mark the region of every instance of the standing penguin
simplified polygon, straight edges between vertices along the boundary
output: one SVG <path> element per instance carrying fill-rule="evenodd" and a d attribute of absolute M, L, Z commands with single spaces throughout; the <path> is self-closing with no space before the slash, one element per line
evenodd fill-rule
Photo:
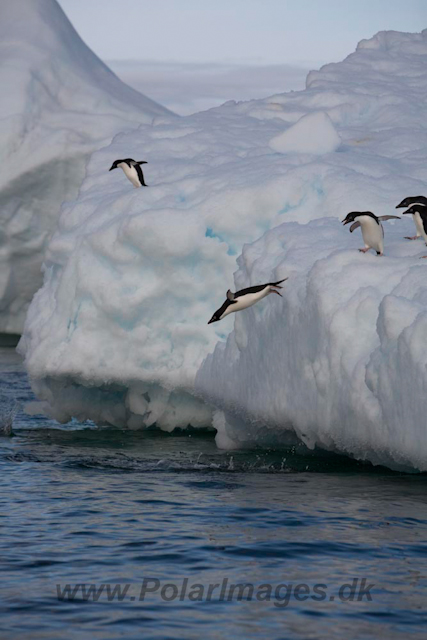
<path fill-rule="evenodd" d="M 422 205 L 427 206 L 427 198 L 424 196 L 414 196 L 412 197 L 408 197 L 402 200 L 402 202 L 396 206 L 396 209 L 410 207 L 411 205 L 418 204 Z M 423 236 L 423 224 L 420 216 L 418 212 L 414 213 L 416 214 L 412 214 L 416 229 L 417 233 L 415 236 L 406 236 L 404 239 L 415 240 Z"/>
<path fill-rule="evenodd" d="M 370 249 L 374 249 L 379 256 L 383 256 L 383 250 L 384 246 L 383 242 L 384 238 L 384 231 L 381 222 L 390 219 L 400 219 L 398 216 L 388 215 L 378 217 L 371 212 L 367 211 L 365 212 L 349 212 L 342 222 L 345 225 L 351 222 L 353 223 L 350 228 L 350 232 L 353 232 L 356 228 L 361 227 L 362 235 L 365 244 L 365 248 L 359 249 L 360 252 L 365 253 Z"/>
<path fill-rule="evenodd" d="M 126 176 L 129 180 L 134 186 L 136 188 L 143 186 L 149 186 L 145 183 L 142 170 L 140 165 L 148 163 L 145 161 L 135 161 L 130 158 L 126 159 L 119 159 L 114 161 L 109 171 L 121 167 Z"/>
<path fill-rule="evenodd" d="M 214 313 L 208 324 L 221 320 L 232 312 L 236 312 L 247 308 L 257 303 L 257 302 L 271 293 L 275 293 L 281 296 L 281 294 L 275 289 L 281 289 L 280 284 L 288 279 L 286 278 L 274 283 L 269 283 L 246 288 L 233 293 L 229 290 L 227 291 L 225 303 Z"/>
<path fill-rule="evenodd" d="M 421 236 L 424 240 L 427 246 L 427 206 L 420 204 L 413 204 L 407 211 L 403 212 L 403 215 L 408 214 L 412 214 L 415 219 L 415 215 L 420 219 L 421 223 L 420 232 L 421 230 Z M 426 258 L 427 256 L 423 256 L 421 257 Z"/>

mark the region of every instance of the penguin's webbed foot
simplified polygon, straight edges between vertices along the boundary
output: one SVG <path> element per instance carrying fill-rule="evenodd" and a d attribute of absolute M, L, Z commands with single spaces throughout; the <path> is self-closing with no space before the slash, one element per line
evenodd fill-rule
<path fill-rule="evenodd" d="M 421 236 L 414 235 L 416 236 L 406 236 L 403 238 L 410 240 L 416 240 Z"/>
<path fill-rule="evenodd" d="M 281 297 L 283 297 L 277 290 L 273 289 L 270 290 L 272 291 L 270 292 L 275 293 Z"/>
<path fill-rule="evenodd" d="M 369 249 L 369 247 L 365 248 L 359 248 L 359 252 L 366 253 Z"/>

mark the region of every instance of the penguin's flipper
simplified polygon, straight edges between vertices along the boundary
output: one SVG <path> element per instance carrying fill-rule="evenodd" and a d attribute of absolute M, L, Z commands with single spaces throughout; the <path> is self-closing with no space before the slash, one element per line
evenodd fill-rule
<path fill-rule="evenodd" d="M 147 186 L 144 180 L 144 178 L 142 170 L 139 164 L 135 164 L 134 167 L 136 171 L 140 182 L 142 186 Z"/>
<path fill-rule="evenodd" d="M 272 286 L 274 286 L 280 289 L 283 288 L 279 285 L 284 282 L 289 278 L 287 277 L 274 283 L 268 283 Z"/>
<path fill-rule="evenodd" d="M 230 291 L 232 290 L 228 290 L 226 294 L 226 298 L 231 301 L 235 300 L 234 299 L 234 294 Z"/>
<path fill-rule="evenodd" d="M 145 161 L 135 161 L 136 166 L 137 165 L 146 164 L 149 162 Z"/>
<path fill-rule="evenodd" d="M 350 227 L 350 231 L 351 233 L 356 229 L 361 226 L 360 222 L 359 221 L 355 221 Z"/>
<path fill-rule="evenodd" d="M 379 219 L 380 221 L 384 221 L 392 219 L 400 219 L 400 216 L 390 215 L 383 215 L 385 216 L 380 216 Z"/>

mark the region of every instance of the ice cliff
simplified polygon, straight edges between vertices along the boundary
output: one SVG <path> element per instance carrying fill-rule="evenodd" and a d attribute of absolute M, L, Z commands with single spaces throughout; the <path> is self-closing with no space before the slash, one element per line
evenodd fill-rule
<path fill-rule="evenodd" d="M 427 469 L 427 447 L 425 435 L 427 286 L 427 262 L 418 258 L 427 251 L 420 240 L 412 243 L 402 238 L 412 232 L 412 221 L 407 219 L 386 224 L 385 258 L 359 254 L 360 232 L 351 233 L 338 222 L 350 210 L 373 210 L 378 216 L 395 212 L 394 207 L 405 196 L 427 193 L 427 121 L 424 113 L 427 95 L 427 32 L 416 34 L 382 32 L 362 42 L 346 60 L 309 73 L 306 89 L 246 103 L 227 103 L 219 108 L 177 120 L 161 121 L 115 137 L 109 146 L 92 155 L 77 201 L 64 205 L 57 230 L 47 248 L 44 283 L 30 306 L 21 347 L 34 389 L 52 415 L 63 422 L 72 416 L 130 428 L 214 425 L 220 447 L 270 445 L 293 431 L 305 442 L 396 467 Z M 208 326 L 207 321 L 224 300 L 225 291 L 288 276 L 282 299 L 272 295 L 252 308 Z M 121 172 L 105 172 L 114 159 L 128 156 L 134 148 L 143 149 L 148 189 L 134 190 Z"/>
<path fill-rule="evenodd" d="M 110 142 L 113 136 L 120 131 L 134 129 L 141 123 L 151 123 L 155 117 L 169 115 L 168 111 L 120 81 L 82 41 L 55 0 L 3 0 L 0 4 L 0 83 L 2 90 L 0 111 L 0 332 L 18 332 L 22 330 L 26 311 L 32 296 L 42 283 L 41 267 L 47 242 L 56 225 L 62 201 L 76 198 L 85 170 L 86 161 L 93 151 Z"/>

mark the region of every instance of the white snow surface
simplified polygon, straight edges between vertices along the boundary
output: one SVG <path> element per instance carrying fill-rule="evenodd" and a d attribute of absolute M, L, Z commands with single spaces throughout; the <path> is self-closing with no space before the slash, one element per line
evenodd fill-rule
<path fill-rule="evenodd" d="M 320 111 L 303 116 L 292 126 L 282 133 L 276 136 L 270 141 L 269 146 L 275 151 L 282 153 L 308 153 L 317 155 L 321 155 L 335 151 L 340 146 L 341 140 L 330 118 L 326 112 Z"/>
<path fill-rule="evenodd" d="M 111 72 L 82 41 L 55 0 L 3 0 L 0 4 L 0 85 L 2 89 L 0 112 L 0 332 L 22 332 L 27 307 L 32 296 L 42 283 L 41 267 L 45 248 L 58 218 L 62 201 L 75 198 L 83 178 L 87 159 L 94 150 L 106 145 L 120 131 L 134 129 L 142 123 L 151 123 L 156 116 L 172 115 L 167 110 L 126 85 Z"/>
<path fill-rule="evenodd" d="M 280 441 L 281 431 L 292 428 L 310 449 L 317 446 L 397 468 L 427 469 L 426 423 L 427 371 L 427 307 L 426 264 L 418 259 L 421 242 L 407 246 L 402 239 L 402 223 L 388 224 L 385 230 L 387 257 L 357 254 L 356 247 L 363 246 L 359 230 L 353 234 L 341 228 L 335 218 L 324 218 L 307 224 L 285 223 L 267 232 L 261 239 L 244 247 L 235 276 L 236 286 L 288 277 L 283 290 L 283 301 L 274 296 L 244 313 L 236 314 L 233 332 L 205 360 L 197 376 L 196 387 L 199 393 L 217 408 L 218 444 L 227 448 L 257 443 Z"/>
<path fill-rule="evenodd" d="M 385 224 L 385 257 L 357 253 L 363 245 L 359 229 L 352 234 L 338 222 L 351 210 L 372 210 L 378 215 L 395 214 L 395 207 L 405 196 L 427 194 L 427 121 L 424 114 L 427 95 L 427 34 L 383 32 L 364 42 L 345 60 L 308 74 L 306 90 L 239 104 L 230 102 L 217 109 L 176 120 L 165 119 L 115 137 L 111 144 L 92 156 L 77 201 L 64 205 L 58 228 L 47 250 L 44 284 L 30 306 L 21 346 L 34 390 L 57 420 L 66 421 L 72 416 L 135 429 L 156 424 L 161 428 L 214 426 L 219 447 L 269 445 L 294 432 L 311 447 L 317 445 L 395 467 L 427 469 L 427 444 L 424 436 L 427 381 L 427 292 L 423 242 L 402 239 L 413 232 L 411 216 Z M 276 153 L 269 142 L 312 113 L 331 133 L 329 118 L 342 143 L 333 151 L 322 151 Z M 209 326 L 207 321 L 224 300 L 227 288 L 234 290 L 288 276 L 282 299 L 272 295 L 253 307 Z M 144 172 L 148 188 L 133 189 L 121 172 L 105 172 L 114 159 L 132 155 L 135 148 L 143 150 Z"/>

